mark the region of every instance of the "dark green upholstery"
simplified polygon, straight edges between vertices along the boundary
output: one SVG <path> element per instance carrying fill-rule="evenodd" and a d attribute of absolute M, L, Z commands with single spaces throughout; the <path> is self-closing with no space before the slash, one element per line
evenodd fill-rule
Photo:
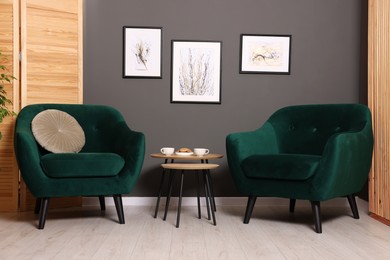
<path fill-rule="evenodd" d="M 143 163 L 145 151 L 145 142 L 143 134 L 129 129 L 122 115 L 112 107 L 96 105 L 54 104 L 37 104 L 27 106 L 20 111 L 17 118 L 15 130 L 15 153 L 22 176 L 32 194 L 37 198 L 45 198 L 75 196 L 107 196 L 127 194 L 131 191 L 138 179 Z M 31 130 L 31 121 L 39 113 L 47 109 L 56 109 L 66 112 L 76 119 L 84 131 L 86 142 L 80 153 L 72 154 L 52 154 L 41 147 L 36 141 Z"/>
<path fill-rule="evenodd" d="M 48 177 L 55 178 L 68 178 L 101 177 L 112 177 L 118 175 L 123 168 L 125 161 L 122 156 L 115 153 L 60 153 L 62 154 L 55 153 L 52 153 L 41 156 L 41 163 L 43 170 Z"/>
<path fill-rule="evenodd" d="M 322 156 L 315 155 L 295 154 L 272 154 L 270 155 L 253 155 L 243 160 L 241 167 L 244 173 L 247 178 L 260 179 L 291 180 L 297 180 L 304 181 L 311 177 L 315 172 Z"/>
<path fill-rule="evenodd" d="M 227 136 L 226 141 L 227 157 L 230 170 L 238 190 L 244 195 L 251 197 L 280 197 L 292 199 L 300 199 L 318 202 L 342 196 L 351 196 L 360 191 L 366 182 L 371 165 L 373 145 L 373 137 L 371 119 L 371 114 L 367 106 L 356 104 L 322 104 L 320 105 L 306 105 L 285 107 L 275 112 L 259 129 L 249 132 L 234 133 Z"/>

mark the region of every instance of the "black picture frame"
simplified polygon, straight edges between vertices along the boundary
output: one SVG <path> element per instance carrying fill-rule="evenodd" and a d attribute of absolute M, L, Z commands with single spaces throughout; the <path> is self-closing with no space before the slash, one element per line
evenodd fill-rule
<path fill-rule="evenodd" d="M 162 27 L 153 27 L 131 26 L 123 26 L 123 78 L 153 78 L 162 79 L 162 38 L 163 34 Z"/>
<path fill-rule="evenodd" d="M 171 40 L 171 103 L 191 103 L 214 104 L 221 104 L 221 91 L 222 69 L 222 41 L 179 40 Z"/>
<path fill-rule="evenodd" d="M 240 65 L 239 74 L 271 74 L 288 75 L 290 74 L 291 54 L 291 35 L 280 35 L 258 34 L 240 34 Z"/>

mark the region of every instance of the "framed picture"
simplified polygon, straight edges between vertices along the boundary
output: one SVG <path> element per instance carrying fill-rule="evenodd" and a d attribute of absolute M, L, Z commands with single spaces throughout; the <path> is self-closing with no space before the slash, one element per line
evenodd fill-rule
<path fill-rule="evenodd" d="M 240 73 L 249 73 L 272 74 L 290 74 L 291 39 L 291 35 L 263 35 L 245 34 L 241 34 L 241 42 L 240 65 Z"/>
<path fill-rule="evenodd" d="M 196 41 L 172 40 L 172 51 L 171 64 L 172 68 L 171 83 L 171 103 L 208 103 L 221 104 L 221 58 L 222 41 Z"/>
<path fill-rule="evenodd" d="M 137 27 L 123 26 L 123 78 L 162 78 L 162 27 Z"/>

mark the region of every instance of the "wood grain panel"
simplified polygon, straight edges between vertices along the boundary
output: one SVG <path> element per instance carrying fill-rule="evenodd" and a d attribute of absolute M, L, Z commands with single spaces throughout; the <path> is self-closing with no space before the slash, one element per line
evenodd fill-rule
<path fill-rule="evenodd" d="M 13 141 L 13 135 L 15 118 L 11 117 L 7 117 L 0 125 L 0 130 L 2 133 L 3 137 L 0 143 L 0 211 L 16 211 L 18 207 L 18 194 L 19 176 L 16 161 L 14 156 Z M 19 32 L 18 0 L 0 0 L 0 48 L 7 57 L 7 61 L 4 65 L 8 68 L 9 74 L 18 77 L 19 73 L 18 55 L 19 43 Z M 5 88 L 8 97 L 13 103 L 12 110 L 17 112 L 19 107 L 19 84 L 18 80 L 14 80 L 11 84 L 6 84 Z"/>
<path fill-rule="evenodd" d="M 24 76 L 22 86 L 22 107 L 28 104 L 41 103 L 82 103 L 82 65 L 82 20 L 81 1 L 77 0 L 60 1 L 22 0 L 22 42 L 22 68 L 24 71 Z"/>
<path fill-rule="evenodd" d="M 369 5 L 368 52 L 368 94 L 369 104 L 373 117 L 373 124 L 375 140 L 373 162 L 369 182 L 369 211 L 380 217 L 390 220 L 390 72 L 390 1 L 386 0 L 370 0 Z"/>
<path fill-rule="evenodd" d="M 21 68 L 22 72 L 21 76 L 22 80 L 21 87 L 21 107 L 31 104 L 42 103 L 82 103 L 82 43 L 82 0 L 66 0 L 68 1 L 56 0 L 49 1 L 43 0 L 21 0 L 21 49 L 22 55 Z M 29 191 L 24 182 L 22 180 L 20 192 L 20 209 L 21 211 L 34 209 L 35 199 Z M 59 198 L 51 201 L 51 206 L 58 207 L 63 207 L 81 205 L 81 198 Z"/>

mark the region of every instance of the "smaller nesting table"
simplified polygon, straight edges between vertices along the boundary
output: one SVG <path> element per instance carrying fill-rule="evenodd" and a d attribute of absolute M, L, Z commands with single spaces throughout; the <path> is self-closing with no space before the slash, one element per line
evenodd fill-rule
<path fill-rule="evenodd" d="M 201 219 L 200 198 L 200 190 L 199 173 L 202 173 L 204 184 L 204 188 L 208 215 L 208 219 L 211 220 L 210 215 L 210 206 L 211 208 L 211 213 L 213 220 L 213 224 L 216 225 L 216 220 L 214 211 L 216 211 L 215 201 L 214 198 L 210 170 L 217 168 L 219 164 L 209 164 L 207 159 L 218 159 L 223 157 L 223 155 L 217 154 L 210 154 L 202 156 L 188 155 L 189 156 L 177 155 L 165 155 L 159 153 L 155 154 L 152 154 L 151 157 L 156 158 L 165 159 L 165 163 L 161 165 L 163 171 L 161 179 L 159 192 L 157 200 L 154 218 L 158 217 L 157 216 L 165 174 L 168 170 L 170 172 L 168 188 L 168 191 L 163 220 L 166 220 L 172 189 L 174 176 L 176 171 L 180 171 L 180 187 L 176 226 L 178 229 L 180 222 L 180 216 L 184 175 L 189 171 L 195 171 L 197 175 L 197 182 L 198 180 L 197 191 L 198 218 Z M 181 163 L 175 163 L 174 159 L 194 161 L 198 160 L 202 163 L 187 163 L 189 162 Z M 171 162 L 167 163 L 170 158 Z"/>
<path fill-rule="evenodd" d="M 184 175 L 185 171 L 194 170 L 192 171 L 197 171 L 198 177 L 197 175 L 198 181 L 197 194 L 198 214 L 198 218 L 201 219 L 200 202 L 200 191 L 199 176 L 198 171 L 202 171 L 205 184 L 205 190 L 206 202 L 208 214 L 210 220 L 210 215 L 209 202 L 211 206 L 211 211 L 213 220 L 213 224 L 216 225 L 215 213 L 214 212 L 215 206 L 214 201 L 212 198 L 210 186 L 210 175 L 209 171 L 218 167 L 218 164 L 210 164 L 200 163 L 202 164 L 194 163 L 170 163 L 168 164 L 162 164 L 162 169 L 177 170 L 181 171 L 180 184 L 179 200 L 178 204 L 177 215 L 176 227 L 179 228 L 182 196 L 183 185 L 184 179 Z M 167 209 L 169 205 L 169 199 L 171 194 L 172 188 L 172 182 L 170 182 L 169 187 L 169 193 L 167 199 L 167 206 L 165 210 L 164 219 L 166 219 Z"/>

